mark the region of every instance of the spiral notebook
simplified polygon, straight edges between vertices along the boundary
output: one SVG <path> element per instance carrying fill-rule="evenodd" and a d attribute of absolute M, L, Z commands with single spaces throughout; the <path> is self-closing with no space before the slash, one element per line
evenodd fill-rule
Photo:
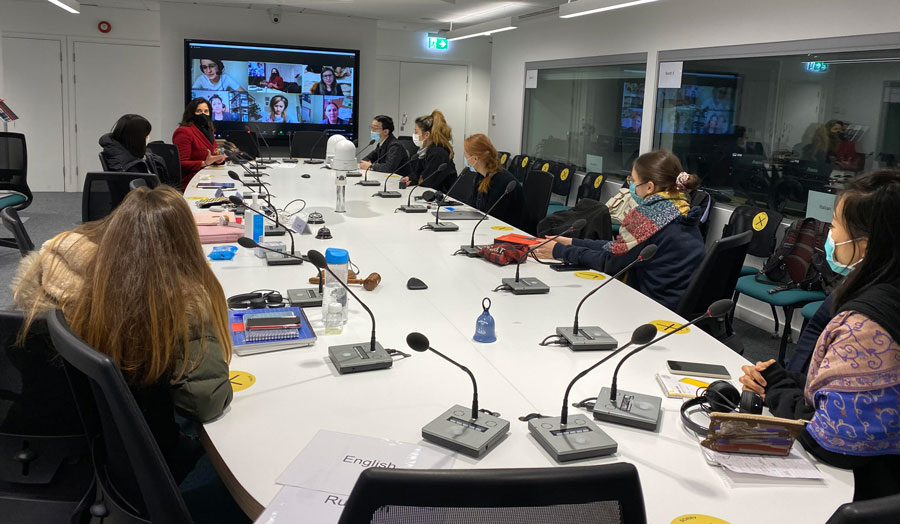
<path fill-rule="evenodd" d="M 229 310 L 229 322 L 231 333 L 234 353 L 243 356 L 266 352 L 309 346 L 315 343 L 317 337 L 303 310 L 297 307 L 236 310 Z M 268 318 L 281 318 L 280 317 L 291 316 L 299 319 L 299 327 L 288 327 L 269 329 L 247 329 L 247 321 L 251 319 Z"/>

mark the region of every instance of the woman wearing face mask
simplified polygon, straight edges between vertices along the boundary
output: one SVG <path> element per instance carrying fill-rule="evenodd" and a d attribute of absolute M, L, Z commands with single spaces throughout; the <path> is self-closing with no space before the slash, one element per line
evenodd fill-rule
<path fill-rule="evenodd" d="M 808 451 L 824 462 L 853 470 L 855 482 L 854 500 L 865 500 L 900 493 L 900 228 L 900 172 L 881 171 L 853 178 L 838 198 L 826 248 L 826 259 L 833 270 L 848 277 L 832 295 L 833 317 L 818 339 L 807 374 L 791 373 L 772 360 L 742 367 L 745 375 L 739 378 L 745 389 L 759 393 L 774 416 L 810 420 L 799 440 Z"/>
<path fill-rule="evenodd" d="M 270 74 L 268 81 L 264 82 L 260 82 L 261 87 L 265 87 L 270 89 L 283 90 L 284 86 L 284 82 L 282 77 L 278 69 L 273 67 Z"/>
<path fill-rule="evenodd" d="M 181 177 L 181 189 L 184 190 L 193 176 L 202 169 L 210 165 L 224 162 L 226 156 L 217 150 L 214 136 L 215 130 L 210 116 L 211 112 L 209 102 L 204 98 L 195 98 L 189 102 L 184 112 L 179 126 L 173 134 L 172 143 L 178 148 L 182 172 Z"/>
<path fill-rule="evenodd" d="M 469 137 L 464 141 L 464 158 L 466 167 L 478 174 L 475 179 L 473 191 L 468 204 L 483 212 L 487 211 L 497 204 L 491 213 L 493 217 L 517 227 L 521 226 L 523 219 L 524 192 L 521 185 L 517 183 L 513 192 L 503 197 L 506 188 L 510 182 L 516 180 L 514 176 L 499 165 L 498 153 L 489 138 L 483 134 L 477 134 Z M 504 201 L 496 203 L 502 196 Z"/>
<path fill-rule="evenodd" d="M 418 148 L 426 148 L 426 153 L 424 159 L 414 161 L 411 165 L 411 175 L 402 179 L 409 185 L 421 185 L 446 193 L 456 180 L 457 174 L 453 164 L 452 129 L 448 126 L 442 113 L 438 109 L 429 114 L 415 119 L 413 141 Z"/>
<path fill-rule="evenodd" d="M 699 207 L 691 207 L 686 193 L 699 187 L 699 177 L 684 172 L 680 160 L 671 152 L 660 150 L 641 155 L 635 162 L 629 183 L 631 195 L 638 206 L 628 212 L 622 222 L 617 238 L 613 241 L 572 239 L 561 237 L 536 250 L 538 257 L 560 259 L 572 264 L 583 265 L 613 275 L 633 261 L 647 244 L 655 244 L 659 248 L 654 258 L 630 268 L 627 280 L 628 285 L 670 309 L 674 309 L 688 285 L 694 272 L 705 256 L 704 243 L 698 227 L 702 211 Z"/>

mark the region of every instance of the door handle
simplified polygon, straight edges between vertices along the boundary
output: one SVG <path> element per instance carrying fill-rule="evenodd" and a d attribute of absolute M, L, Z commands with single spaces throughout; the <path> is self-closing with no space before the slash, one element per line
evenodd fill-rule
<path fill-rule="evenodd" d="M 407 125 L 407 114 L 403 114 L 401 118 L 401 130 L 402 132 L 405 128 L 406 123 Z"/>

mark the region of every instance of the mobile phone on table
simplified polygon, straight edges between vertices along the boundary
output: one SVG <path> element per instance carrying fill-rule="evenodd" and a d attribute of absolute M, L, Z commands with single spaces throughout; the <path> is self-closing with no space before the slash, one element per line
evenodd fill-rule
<path fill-rule="evenodd" d="M 590 268 L 583 266 L 575 264 L 555 263 L 557 264 L 550 264 L 550 268 L 558 272 L 575 271 L 586 270 Z"/>
<path fill-rule="evenodd" d="M 720 365 L 680 361 L 667 360 L 667 367 L 670 373 L 677 375 L 697 376 L 724 379 L 731 379 L 730 375 L 725 367 Z"/>

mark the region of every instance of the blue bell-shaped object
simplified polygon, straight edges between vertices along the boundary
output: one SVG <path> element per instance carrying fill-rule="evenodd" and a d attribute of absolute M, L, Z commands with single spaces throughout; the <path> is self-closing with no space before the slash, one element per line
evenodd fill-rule
<path fill-rule="evenodd" d="M 482 314 L 477 318 L 476 325 L 476 330 L 474 336 L 474 341 L 485 343 L 491 343 L 496 341 L 495 322 L 489 311 L 491 304 L 490 298 L 485 297 L 482 302 L 483 310 Z"/>

